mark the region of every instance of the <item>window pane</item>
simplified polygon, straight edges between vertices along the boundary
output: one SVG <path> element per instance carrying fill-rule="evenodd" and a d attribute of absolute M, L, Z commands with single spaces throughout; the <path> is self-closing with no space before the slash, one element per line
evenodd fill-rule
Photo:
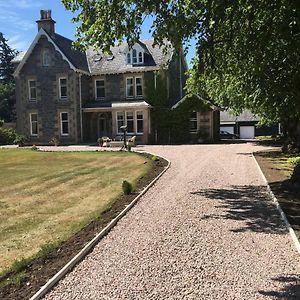
<path fill-rule="evenodd" d="M 143 113 L 142 111 L 138 111 L 137 114 L 137 133 L 143 133 L 143 123 L 144 125 L 143 118 Z"/>
<path fill-rule="evenodd" d="M 127 53 L 127 64 L 131 64 L 131 57 L 130 53 Z"/>
<path fill-rule="evenodd" d="M 127 115 L 127 132 L 129 133 L 133 133 L 134 131 L 134 117 L 133 112 L 127 112 L 126 117 Z"/>
<path fill-rule="evenodd" d="M 67 96 L 67 79 L 65 78 L 61 78 L 60 81 L 60 97 L 62 98 L 66 98 Z"/>
<path fill-rule="evenodd" d="M 31 88 L 35 88 L 36 86 L 36 81 L 32 80 L 28 82 L 30 83 L 29 84 Z"/>
<path fill-rule="evenodd" d="M 29 83 L 29 99 L 32 100 L 36 100 L 36 94 L 37 96 L 36 89 L 36 81 L 34 80 L 30 80 Z"/>
<path fill-rule="evenodd" d="M 69 133 L 68 126 L 68 122 L 67 121 L 63 121 L 62 124 L 62 133 L 64 134 L 68 134 Z"/>
<path fill-rule="evenodd" d="M 49 66 L 50 62 L 50 55 L 48 51 L 46 49 L 43 54 L 43 66 Z"/>
<path fill-rule="evenodd" d="M 141 96 L 143 95 L 142 82 L 142 78 L 136 78 L 136 96 Z"/>
<path fill-rule="evenodd" d="M 143 61 L 143 53 L 141 52 L 139 52 L 139 63 L 142 63 Z"/>
<path fill-rule="evenodd" d="M 137 53 L 136 49 L 133 49 L 132 54 L 133 65 L 135 63 L 137 63 Z"/>
<path fill-rule="evenodd" d="M 118 112 L 117 115 L 117 131 L 118 133 L 122 132 L 120 129 L 120 127 L 125 125 L 124 118 L 124 113 L 120 112 Z"/>
<path fill-rule="evenodd" d="M 33 122 L 32 125 L 32 135 L 37 135 L 38 133 L 38 126 L 37 122 Z"/>
<path fill-rule="evenodd" d="M 64 121 L 68 121 L 68 113 L 61 113 L 61 119 Z"/>
<path fill-rule="evenodd" d="M 37 114 L 31 114 L 31 119 L 32 123 L 33 121 L 37 121 Z"/>
<path fill-rule="evenodd" d="M 104 98 L 105 96 L 105 91 L 104 80 L 97 80 L 96 83 L 96 98 Z"/>
<path fill-rule="evenodd" d="M 132 97 L 134 96 L 133 91 L 133 78 L 127 78 L 126 83 L 127 83 L 126 88 L 126 93 L 127 97 Z"/>

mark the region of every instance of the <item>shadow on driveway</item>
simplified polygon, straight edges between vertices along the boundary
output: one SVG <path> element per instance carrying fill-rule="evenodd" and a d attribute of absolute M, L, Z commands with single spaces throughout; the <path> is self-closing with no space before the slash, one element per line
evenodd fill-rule
<path fill-rule="evenodd" d="M 225 214 L 217 215 L 213 215 L 211 214 L 202 216 L 200 220 L 213 219 L 227 219 L 239 221 L 243 221 L 242 225 L 239 229 L 231 230 L 234 232 L 242 232 L 249 231 L 281 234 L 285 234 L 287 231 L 281 220 L 279 213 L 270 198 L 265 186 L 249 186 L 232 186 L 227 189 L 205 189 L 190 193 L 192 194 L 201 196 L 210 199 L 220 201 L 220 205 L 216 206 L 217 208 L 221 208 L 225 210 Z"/>
<path fill-rule="evenodd" d="M 285 285 L 281 290 L 273 291 L 261 291 L 260 289 L 259 293 L 265 296 L 268 296 L 273 299 L 291 299 L 295 300 L 300 299 L 300 283 L 299 285 L 300 280 L 299 275 L 293 274 L 292 275 L 280 276 L 281 277 L 272 278 L 273 281 L 283 282 Z"/>

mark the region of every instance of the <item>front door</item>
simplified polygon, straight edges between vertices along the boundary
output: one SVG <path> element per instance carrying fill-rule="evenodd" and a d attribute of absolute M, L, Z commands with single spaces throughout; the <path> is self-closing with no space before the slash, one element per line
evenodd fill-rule
<path fill-rule="evenodd" d="M 111 125 L 112 119 L 111 113 L 102 113 L 98 115 L 98 119 L 97 126 L 98 137 L 105 137 L 103 136 L 110 137 L 111 139 L 112 123 Z"/>

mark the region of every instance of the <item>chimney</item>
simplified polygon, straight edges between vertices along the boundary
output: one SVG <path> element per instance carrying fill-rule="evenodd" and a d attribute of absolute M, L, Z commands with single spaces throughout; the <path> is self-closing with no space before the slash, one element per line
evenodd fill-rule
<path fill-rule="evenodd" d="M 41 16 L 40 20 L 36 21 L 38 25 L 38 30 L 39 32 L 42 27 L 50 36 L 53 35 L 55 32 L 55 24 L 56 22 L 52 19 L 51 14 L 51 10 L 41 10 L 40 12 Z"/>

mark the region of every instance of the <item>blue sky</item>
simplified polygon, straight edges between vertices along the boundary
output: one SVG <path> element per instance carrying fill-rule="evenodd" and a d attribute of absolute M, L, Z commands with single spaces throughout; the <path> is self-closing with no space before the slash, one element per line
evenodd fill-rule
<path fill-rule="evenodd" d="M 37 25 L 35 21 L 40 18 L 40 9 L 52 9 L 52 17 L 56 22 L 56 32 L 73 40 L 75 35 L 76 25 L 71 22 L 72 16 L 72 12 L 66 11 L 60 0 L 0 0 L 0 30 L 4 35 L 11 47 L 20 51 L 27 50 L 37 33 Z M 150 38 L 152 34 L 149 34 L 150 25 L 150 19 L 143 25 L 142 39 Z M 187 59 L 188 63 L 189 63 L 194 54 L 194 43 L 192 40 Z"/>

